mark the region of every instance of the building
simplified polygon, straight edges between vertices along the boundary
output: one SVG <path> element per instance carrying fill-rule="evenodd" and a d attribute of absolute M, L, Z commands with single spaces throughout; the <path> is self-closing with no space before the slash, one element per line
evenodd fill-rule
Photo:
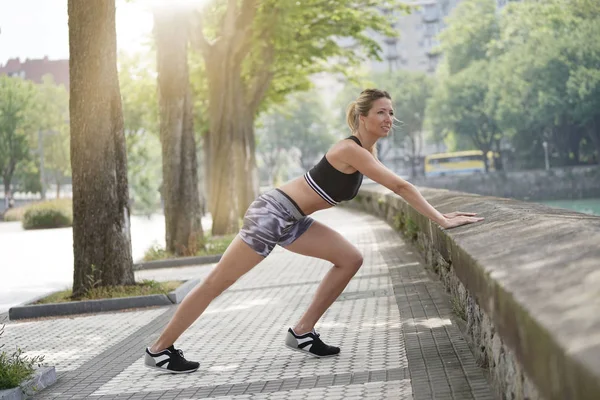
<path fill-rule="evenodd" d="M 461 0 L 417 0 L 405 2 L 414 9 L 409 15 L 394 14 L 396 22 L 391 26 L 399 32 L 399 37 L 376 37 L 383 49 L 383 61 L 370 63 L 372 70 L 376 72 L 399 69 L 422 71 L 429 73 L 434 73 L 440 60 L 441 55 L 438 49 L 439 41 L 437 36 L 446 26 L 444 20 Z M 390 13 L 390 10 L 383 10 L 384 13 Z"/>
<path fill-rule="evenodd" d="M 36 83 L 42 83 L 43 76 L 48 74 L 52 75 L 55 83 L 60 85 L 64 85 L 67 90 L 69 90 L 69 60 L 49 60 L 47 56 L 42 59 L 27 59 L 22 63 L 19 58 L 8 60 L 4 66 L 0 65 L 0 75 L 18 76 L 24 79 L 32 81 Z"/>

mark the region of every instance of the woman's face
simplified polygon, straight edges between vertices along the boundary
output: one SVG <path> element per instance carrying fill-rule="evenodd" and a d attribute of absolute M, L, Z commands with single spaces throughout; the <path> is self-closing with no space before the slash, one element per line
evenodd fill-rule
<path fill-rule="evenodd" d="M 367 132 L 377 137 L 386 137 L 389 133 L 392 127 L 393 123 L 394 114 L 391 100 L 386 98 L 381 98 L 373 102 L 372 108 L 369 111 L 367 116 L 360 116 L 361 121 L 363 122 Z"/>

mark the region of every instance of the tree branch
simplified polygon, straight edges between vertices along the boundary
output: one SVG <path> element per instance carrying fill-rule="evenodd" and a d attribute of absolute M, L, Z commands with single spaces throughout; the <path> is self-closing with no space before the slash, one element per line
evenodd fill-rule
<path fill-rule="evenodd" d="M 235 26 L 237 30 L 233 36 L 233 45 L 236 46 L 233 53 L 236 62 L 242 62 L 243 60 L 249 52 L 251 48 L 253 36 L 253 24 L 256 16 L 257 4 L 257 0 L 244 0 L 241 11 L 235 22 Z"/>
<path fill-rule="evenodd" d="M 253 71 L 252 75 L 254 77 L 247 92 L 247 104 L 252 113 L 254 114 L 258 108 L 266 93 L 274 76 L 272 69 L 275 52 L 274 46 L 267 44 L 263 49 L 261 59 L 263 63 L 255 64 L 255 68 L 259 71 Z"/>
<path fill-rule="evenodd" d="M 213 48 L 214 44 L 209 43 L 205 36 L 203 32 L 202 17 L 199 11 L 196 11 L 190 15 L 189 30 L 189 38 L 191 43 L 194 48 L 198 49 L 206 60 L 210 57 L 212 46 Z"/>
<path fill-rule="evenodd" d="M 238 22 L 236 17 L 237 11 L 237 0 L 228 0 L 227 8 L 222 28 L 222 36 L 228 38 L 233 38 L 235 35 L 237 22 Z M 244 3 L 242 7 L 246 4 Z"/>

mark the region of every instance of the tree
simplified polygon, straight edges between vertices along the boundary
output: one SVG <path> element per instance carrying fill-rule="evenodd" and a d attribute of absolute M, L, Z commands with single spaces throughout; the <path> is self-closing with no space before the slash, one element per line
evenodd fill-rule
<path fill-rule="evenodd" d="M 160 124 L 160 135 L 162 147 L 163 167 L 163 182 L 162 191 L 164 203 L 166 226 L 166 249 L 170 252 L 181 255 L 195 254 L 197 242 L 203 238 L 198 183 L 196 148 L 194 133 L 191 92 L 189 80 L 187 57 L 189 18 L 184 8 L 174 8 L 155 10 L 154 16 L 157 51 L 157 60 Z"/>
<path fill-rule="evenodd" d="M 139 54 L 133 55 L 119 54 L 119 80 L 122 95 L 124 126 L 127 148 L 128 176 L 130 196 L 132 200 L 132 213 L 138 212 L 150 214 L 158 209 L 160 203 L 159 188 L 161 184 L 162 173 L 161 166 L 161 146 L 159 136 L 158 119 L 158 100 L 156 94 L 156 76 L 155 55 L 153 51 L 146 55 Z"/>
<path fill-rule="evenodd" d="M 10 77 L 2 75 L 0 79 L 0 168 L 4 185 L 5 201 L 5 207 L 8 208 L 12 197 L 11 185 L 14 174 L 19 163 L 26 161 L 29 157 L 29 138 L 31 134 L 31 128 L 32 116 L 29 108 L 36 100 L 35 87 L 29 82 L 17 77 Z"/>
<path fill-rule="evenodd" d="M 91 2 L 68 0 L 69 27 L 70 75 L 71 160 L 73 179 L 73 226 L 74 272 L 73 296 L 78 297 L 95 285 L 103 286 L 133 284 L 134 280 L 131 251 L 126 150 L 123 128 L 122 110 L 116 60 L 115 0 L 99 0 Z"/>
<path fill-rule="evenodd" d="M 284 178 L 284 172 L 291 167 L 299 163 L 299 157 L 300 153 L 298 149 L 290 145 L 289 141 L 289 135 L 283 135 L 281 129 L 286 123 L 287 118 L 282 114 L 274 113 L 270 113 L 262 116 L 261 121 L 258 125 L 257 130 L 257 154 L 260 162 L 259 167 L 259 171 L 268 185 L 279 186 L 287 177 L 287 173 Z"/>
<path fill-rule="evenodd" d="M 486 155 L 501 138 L 501 133 L 494 118 L 496 107 L 495 97 L 489 92 L 489 66 L 487 61 L 483 60 L 472 63 L 466 68 L 446 79 L 443 84 L 444 88 L 436 92 L 431 101 L 429 111 L 432 115 L 433 124 L 443 124 L 449 132 L 469 139 L 471 145 L 483 152 L 484 163 L 486 160 Z M 488 166 L 486 161 L 486 171 Z"/>
<path fill-rule="evenodd" d="M 274 106 L 260 118 L 261 127 L 257 129 L 258 145 L 257 151 L 267 171 L 270 183 L 274 183 L 281 169 L 297 162 L 303 171 L 307 171 L 324 154 L 337 138 L 332 132 L 332 128 L 328 122 L 331 118 L 328 112 L 329 108 L 325 106 L 316 91 L 309 91 L 290 95 L 284 104 Z"/>
<path fill-rule="evenodd" d="M 450 75 L 456 74 L 473 62 L 487 58 L 490 43 L 499 36 L 499 30 L 496 13 L 496 4 L 494 0 L 468 0 L 459 3 L 447 19 L 448 26 L 439 36 L 441 43 L 440 50 L 444 55 L 444 67 Z"/>
<path fill-rule="evenodd" d="M 548 2 L 515 4 L 508 8 L 502 20 L 502 34 L 499 40 L 491 47 L 495 56 L 495 71 L 491 76 L 492 91 L 496 93 L 499 100 L 497 120 L 502 129 L 513 133 L 513 141 L 524 160 L 532 160 L 531 166 L 539 167 L 543 165 L 542 141 L 548 141 L 551 155 L 555 156 L 552 165 L 569 165 L 583 162 L 585 157 L 592 157 L 582 146 L 584 139 L 594 143 L 597 130 L 594 126 L 598 113 L 597 101 L 598 93 L 595 89 L 595 77 L 598 73 L 599 52 L 597 43 L 586 39 L 598 34 L 599 13 L 590 8 L 590 13 L 582 13 L 580 8 L 586 1 L 564 1 L 554 0 Z M 600 156 L 600 148 L 594 145 L 597 155 Z"/>
<path fill-rule="evenodd" d="M 256 194 L 256 183 L 254 121 L 260 111 L 268 108 L 269 102 L 279 102 L 290 92 L 310 87 L 309 77 L 314 73 L 326 70 L 344 71 L 343 66 L 354 65 L 366 56 L 376 57 L 380 49 L 376 42 L 364 33 L 368 29 L 393 35 L 388 21 L 373 2 L 365 0 L 353 1 L 340 0 L 325 2 L 310 0 L 305 2 L 264 0 L 245 0 L 241 2 L 230 0 L 225 4 L 218 2 L 199 19 L 199 27 L 194 30 L 195 43 L 203 56 L 208 83 L 210 128 L 208 140 L 213 161 L 208 179 L 210 199 L 209 205 L 213 218 L 213 234 L 231 232 L 238 229 L 237 219 Z M 343 37 L 352 38 L 354 43 L 352 47 L 342 47 L 337 39 Z M 335 66 L 326 62 L 333 59 L 339 61 Z"/>
<path fill-rule="evenodd" d="M 395 117 L 398 121 L 395 126 L 392 139 L 397 143 L 404 139 L 408 141 L 411 169 L 411 177 L 415 177 L 417 173 L 416 168 L 417 159 L 420 153 L 420 140 L 423 128 L 427 103 L 432 94 L 433 88 L 433 80 L 427 74 L 420 72 L 413 72 L 400 70 L 391 75 L 384 74 L 378 77 L 380 87 L 389 87 L 394 107 Z"/>
<path fill-rule="evenodd" d="M 441 36 L 441 48 L 446 56 L 438 71 L 439 84 L 428 108 L 428 119 L 434 131 L 461 146 L 464 138 L 469 138 L 484 151 L 490 142 L 498 149 L 501 138 L 509 138 L 521 165 L 525 167 L 542 167 L 544 162 L 543 142 L 548 142 L 552 165 L 575 165 L 600 160 L 600 138 L 598 133 L 600 94 L 598 88 L 600 73 L 598 66 L 600 50 L 596 41 L 590 41 L 586 38 L 599 36 L 600 8 L 597 2 L 586 0 L 550 0 L 542 2 L 517 2 L 509 4 L 498 17 L 491 0 L 468 0 L 461 3 L 449 20 L 450 26 Z"/>
<path fill-rule="evenodd" d="M 70 175 L 70 154 L 69 122 L 69 104 L 68 93 L 64 87 L 55 84 L 51 75 L 43 77 L 43 83 L 37 87 L 39 93 L 36 111 L 37 116 L 38 148 L 40 159 L 40 174 L 42 198 L 45 198 L 46 178 L 47 174 L 51 175 L 56 186 L 56 195 L 59 199 L 63 178 Z"/>

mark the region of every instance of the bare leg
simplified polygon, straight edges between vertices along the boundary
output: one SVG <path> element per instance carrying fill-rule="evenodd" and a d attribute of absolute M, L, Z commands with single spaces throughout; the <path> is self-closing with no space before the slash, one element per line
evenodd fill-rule
<path fill-rule="evenodd" d="M 315 221 L 311 227 L 299 238 L 285 249 L 301 254 L 327 260 L 334 264 L 320 284 L 310 305 L 293 329 L 298 335 L 311 331 L 317 322 L 345 288 L 350 280 L 362 265 L 363 259 L 358 249 L 337 232 L 319 222 Z"/>
<path fill-rule="evenodd" d="M 185 298 L 179 306 L 173 317 L 159 338 L 149 350 L 153 352 L 158 352 L 172 345 L 179 337 L 205 310 L 211 302 L 238 279 L 265 258 L 255 252 L 237 236 L 236 236 L 225 252 L 217 265 L 205 280 L 196 286 Z"/>

